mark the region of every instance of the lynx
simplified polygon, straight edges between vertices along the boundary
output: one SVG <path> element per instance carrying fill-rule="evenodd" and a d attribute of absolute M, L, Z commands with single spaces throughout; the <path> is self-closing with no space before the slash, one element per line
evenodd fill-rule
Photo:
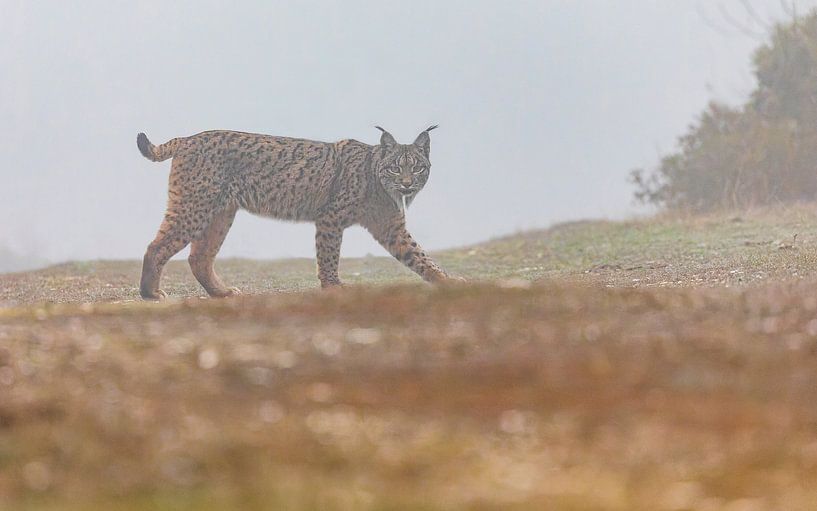
<path fill-rule="evenodd" d="M 355 224 L 361 225 L 396 258 L 427 281 L 434 282 L 449 278 L 410 235 L 405 226 L 405 211 L 430 177 L 430 131 L 438 126 L 432 126 L 421 132 L 412 144 L 399 144 L 383 127 L 379 145 L 368 145 L 351 139 L 332 143 L 231 131 L 209 131 L 154 146 L 142 132 L 137 135 L 137 145 L 142 155 L 156 163 L 173 157 L 170 171 L 167 210 L 157 235 L 148 247 L 143 262 L 139 294 L 146 299 L 160 299 L 166 297 L 159 284 L 163 268 L 171 257 L 191 243 L 189 263 L 194 276 L 211 297 L 224 297 L 240 293 L 236 288 L 227 287 L 214 271 L 214 260 L 231 226 L 238 208 L 257 215 L 292 221 L 315 223 L 318 278 L 323 289 L 341 285 L 338 273 L 339 254 L 344 229 Z"/>

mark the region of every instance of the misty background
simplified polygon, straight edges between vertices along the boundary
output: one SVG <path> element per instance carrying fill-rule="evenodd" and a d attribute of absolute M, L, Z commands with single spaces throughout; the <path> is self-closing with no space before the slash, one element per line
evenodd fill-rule
<path fill-rule="evenodd" d="M 83 2 L 79 4 L 0 0 L 0 250 L 24 255 L 24 263 L 103 258 L 139 259 L 157 230 L 164 211 L 169 163 L 150 163 L 136 151 L 135 134 L 144 130 L 154 143 L 211 129 L 230 129 L 329 141 L 350 138 L 376 144 L 381 124 L 406 144 L 431 123 L 441 125 L 432 135 L 432 177 L 407 214 L 409 229 L 426 248 L 441 249 L 565 220 L 592 217 L 620 218 L 637 212 L 627 178 L 630 169 L 653 165 L 711 99 L 739 104 L 753 87 L 750 54 L 764 39 L 767 30 L 747 12 L 743 1 L 550 0 L 534 2 L 264 2 Z M 314 255 L 314 227 L 239 214 L 220 255 L 262 258 Z M 386 254 L 361 228 L 352 228 L 344 236 L 343 255 Z M 779 0 L 750 0 L 757 19 L 770 23 L 787 17 Z M 817 5 L 816 0 L 795 2 L 800 12 Z"/>

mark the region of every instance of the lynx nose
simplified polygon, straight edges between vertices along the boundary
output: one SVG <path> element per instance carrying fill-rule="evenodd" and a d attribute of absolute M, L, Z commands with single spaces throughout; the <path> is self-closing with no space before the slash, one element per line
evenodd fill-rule
<path fill-rule="evenodd" d="M 401 184 L 403 188 L 409 188 L 412 184 L 412 180 L 410 179 L 402 179 Z"/>

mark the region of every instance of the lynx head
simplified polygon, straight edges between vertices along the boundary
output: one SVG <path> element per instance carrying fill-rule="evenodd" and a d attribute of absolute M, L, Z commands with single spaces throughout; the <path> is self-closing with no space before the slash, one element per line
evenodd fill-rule
<path fill-rule="evenodd" d="M 376 126 L 382 133 L 379 147 L 375 150 L 373 162 L 376 175 L 382 187 L 400 210 L 405 211 L 419 191 L 423 188 L 428 179 L 430 170 L 430 137 L 428 132 L 438 127 L 434 125 L 421 132 L 413 143 L 408 145 L 398 144 L 390 133 L 380 127 Z"/>

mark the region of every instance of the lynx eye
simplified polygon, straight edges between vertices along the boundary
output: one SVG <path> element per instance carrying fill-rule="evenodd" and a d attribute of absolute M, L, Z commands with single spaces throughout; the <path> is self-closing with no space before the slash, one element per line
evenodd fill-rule
<path fill-rule="evenodd" d="M 390 174 L 395 175 L 399 174 L 400 172 L 398 167 L 387 167 L 386 170 L 386 172 Z"/>
<path fill-rule="evenodd" d="M 414 175 L 415 174 L 421 174 L 427 170 L 427 167 L 423 166 L 420 166 L 413 170 Z"/>

